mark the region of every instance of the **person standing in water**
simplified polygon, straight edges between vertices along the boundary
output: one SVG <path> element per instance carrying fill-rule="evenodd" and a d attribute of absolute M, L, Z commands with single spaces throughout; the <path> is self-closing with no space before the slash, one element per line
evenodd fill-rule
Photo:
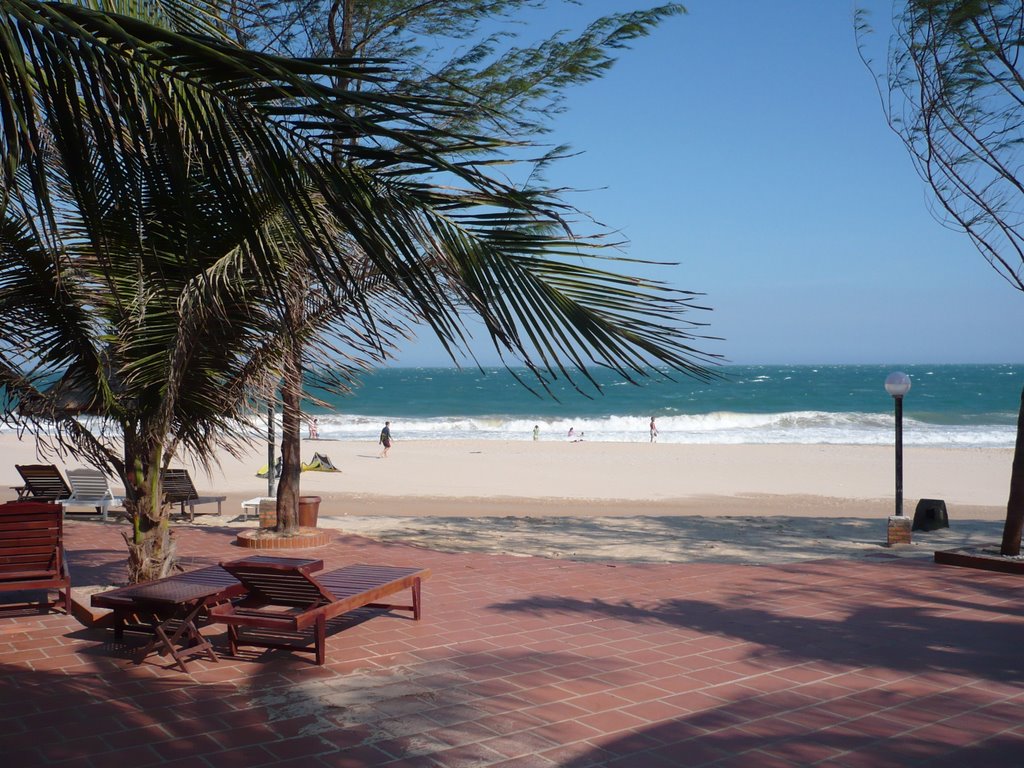
<path fill-rule="evenodd" d="M 650 432 L 650 442 L 652 443 L 656 442 L 658 432 L 655 421 L 655 417 L 652 416 L 650 422 L 649 428 Z"/>
<path fill-rule="evenodd" d="M 539 440 L 539 425 L 535 425 L 533 429 L 533 433 L 532 434 L 534 442 Z"/>
<path fill-rule="evenodd" d="M 392 439 L 390 431 L 390 421 L 386 421 L 379 438 L 379 444 L 383 446 L 383 450 L 379 457 L 384 458 L 388 458 L 388 453 L 392 443 Z"/>

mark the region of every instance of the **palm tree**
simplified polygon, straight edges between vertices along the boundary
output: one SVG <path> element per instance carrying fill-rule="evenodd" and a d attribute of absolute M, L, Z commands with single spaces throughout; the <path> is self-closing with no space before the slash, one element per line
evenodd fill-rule
<path fill-rule="evenodd" d="M 437 114 L 461 109 L 459 102 L 390 94 L 385 70 L 367 62 L 281 59 L 244 50 L 220 34 L 217 6 L 173 0 L 157 5 L 119 0 L 116 13 L 101 8 L 26 0 L 0 0 L 0 148 L 3 165 L 0 253 L 0 372 L 5 420 L 32 430 L 44 444 L 120 475 L 133 528 L 129 543 L 130 573 L 135 581 L 163 575 L 174 561 L 168 510 L 162 500 L 161 471 L 182 451 L 208 468 L 219 446 L 238 451 L 252 432 L 245 419 L 271 379 L 295 363 L 288 354 L 313 333 L 314 323 L 328 322 L 352 368 L 381 359 L 406 316 L 427 323 L 450 349 L 464 345 L 463 311 L 479 315 L 494 343 L 537 373 L 586 382 L 590 365 L 607 365 L 628 377 L 643 376 L 653 362 L 702 376 L 709 358 L 690 346 L 696 327 L 684 319 L 694 296 L 604 269 L 586 259 L 600 255 L 601 242 L 573 235 L 566 207 L 547 189 L 515 189 L 489 174 L 489 163 L 508 142 L 436 129 Z M 323 288 L 319 315 L 299 311 L 289 288 L 297 273 Z M 326 85 L 339 79 L 372 81 L 385 87 L 342 90 Z"/>

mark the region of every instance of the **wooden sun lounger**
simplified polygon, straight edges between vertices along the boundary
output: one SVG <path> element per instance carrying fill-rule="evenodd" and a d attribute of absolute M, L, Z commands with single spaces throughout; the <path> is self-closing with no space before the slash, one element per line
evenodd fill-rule
<path fill-rule="evenodd" d="M 186 505 L 188 509 L 189 522 L 194 522 L 195 512 L 195 507 L 200 504 L 217 503 L 217 514 L 220 515 L 222 510 L 222 502 L 226 500 L 227 496 L 200 496 L 187 469 L 168 469 L 164 472 L 162 481 L 165 500 L 172 505 L 179 505 L 181 514 L 184 518 Z"/>
<path fill-rule="evenodd" d="M 70 612 L 71 600 L 70 595 L 71 581 L 62 538 L 62 510 L 58 504 L 34 501 L 15 501 L 0 506 L 0 592 L 13 591 L 57 590 L 56 601 L 47 604 Z"/>
<path fill-rule="evenodd" d="M 170 656 L 182 671 L 187 671 L 185 661 L 193 656 L 201 654 L 214 661 L 218 660 L 208 640 L 198 632 L 210 607 L 245 593 L 244 585 L 217 564 L 157 580 L 119 588 L 92 595 L 91 605 L 112 611 L 115 638 L 121 638 L 126 629 L 152 634 L 152 640 L 136 655 L 136 663 L 140 663 L 152 653 Z M 275 563 L 283 561 L 290 566 L 298 565 L 312 569 L 322 568 L 322 560 L 281 559 L 270 556 L 257 556 L 251 559 L 258 563 Z"/>
<path fill-rule="evenodd" d="M 25 485 L 14 488 L 18 494 L 18 500 L 44 501 L 55 502 L 71 496 L 71 489 L 56 466 L 51 464 L 36 464 L 34 465 L 14 465 Z"/>
<path fill-rule="evenodd" d="M 237 601 L 212 607 L 209 612 L 210 622 L 228 624 L 230 652 L 235 656 L 240 645 L 283 649 L 315 653 L 317 665 L 325 662 L 326 624 L 328 620 L 362 607 L 412 611 L 415 621 L 421 618 L 421 583 L 431 574 L 428 569 L 366 565 L 351 565 L 325 574 L 311 575 L 309 568 L 293 565 L 261 563 L 251 558 L 221 564 L 222 568 L 240 581 L 247 591 L 246 596 Z M 381 599 L 407 589 L 411 590 L 411 604 L 381 603 Z M 313 648 L 304 637 L 310 628 L 313 632 Z"/>

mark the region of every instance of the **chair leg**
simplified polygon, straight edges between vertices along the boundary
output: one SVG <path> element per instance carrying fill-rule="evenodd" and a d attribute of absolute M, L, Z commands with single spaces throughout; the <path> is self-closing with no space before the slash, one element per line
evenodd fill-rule
<path fill-rule="evenodd" d="M 414 620 L 420 620 L 421 616 L 421 587 L 422 581 L 420 578 L 416 578 L 413 583 L 412 589 L 413 605 L 413 614 Z"/>
<path fill-rule="evenodd" d="M 317 617 L 315 628 L 316 655 L 317 665 L 323 665 L 325 661 L 326 620 L 322 613 Z"/>
<path fill-rule="evenodd" d="M 229 651 L 232 656 L 238 656 L 238 630 L 236 626 L 232 624 L 228 624 L 228 633 Z"/>

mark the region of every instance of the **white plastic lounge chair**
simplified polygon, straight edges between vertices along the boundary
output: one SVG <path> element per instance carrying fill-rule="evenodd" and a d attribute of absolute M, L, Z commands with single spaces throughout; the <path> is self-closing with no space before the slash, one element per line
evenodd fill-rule
<path fill-rule="evenodd" d="M 123 505 L 123 497 L 116 497 L 110 489 L 106 475 L 100 471 L 93 469 L 82 468 L 68 470 L 67 475 L 72 491 L 69 497 L 60 501 L 65 513 L 69 512 L 68 507 L 87 507 L 93 509 L 102 516 L 103 520 L 107 520 L 108 510 L 112 507 L 118 507 Z"/>

